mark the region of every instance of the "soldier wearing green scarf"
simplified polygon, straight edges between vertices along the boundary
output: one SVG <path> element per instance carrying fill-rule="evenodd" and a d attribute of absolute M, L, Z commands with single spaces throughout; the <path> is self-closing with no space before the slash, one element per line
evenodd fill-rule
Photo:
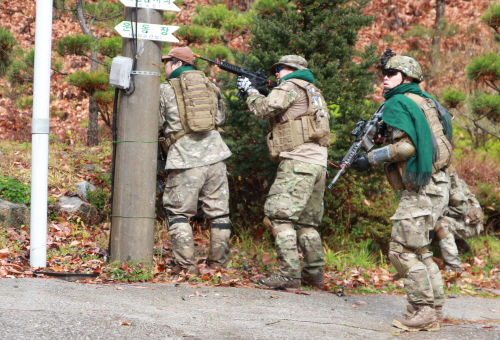
<path fill-rule="evenodd" d="M 250 79 L 243 77 L 238 77 L 238 89 L 245 91 L 248 95 L 247 102 L 252 113 L 259 118 L 268 119 L 270 131 L 267 137 L 267 143 L 271 159 L 280 162 L 276 179 L 271 187 L 264 206 L 265 217 L 264 223 L 274 235 L 278 258 L 280 262 L 277 274 L 258 281 L 261 285 L 269 288 L 293 290 L 300 289 L 301 284 L 321 289 L 324 282 L 323 266 L 324 260 L 322 241 L 317 229 L 321 221 L 324 209 L 323 200 L 325 185 L 327 158 L 327 147 L 330 142 L 329 115 L 325 101 L 319 89 L 314 85 L 315 80 L 311 71 L 307 69 L 307 62 L 303 57 L 296 55 L 286 55 L 270 68 L 270 72 L 275 74 L 279 84 L 266 96 L 259 93 L 252 85 Z M 298 243 L 304 254 L 304 262 L 301 270 Z"/>
<path fill-rule="evenodd" d="M 225 122 L 225 106 L 219 90 L 216 85 L 206 78 L 203 72 L 196 70 L 193 52 L 187 47 L 172 48 L 168 55 L 161 57 L 165 64 L 165 82 L 160 85 L 160 127 L 165 137 L 163 141 L 167 154 L 166 167 L 168 174 L 163 197 L 163 204 L 168 215 L 168 232 L 172 242 L 172 249 L 176 264 L 173 268 L 173 273 L 183 272 L 190 274 L 199 274 L 196 257 L 193 235 L 188 219 L 200 213 L 210 222 L 210 247 L 206 262 L 207 266 L 216 269 L 225 268 L 229 261 L 229 243 L 231 231 L 231 222 L 229 218 L 229 191 L 226 167 L 224 160 L 231 156 L 231 152 L 223 141 L 217 128 Z"/>
<path fill-rule="evenodd" d="M 433 260 L 433 255 L 428 247 L 432 241 L 434 228 L 440 225 L 449 202 L 450 190 L 450 168 L 452 159 L 451 138 L 451 122 L 449 114 L 428 94 L 422 91 L 418 85 L 423 79 L 422 67 L 413 57 L 399 55 L 391 57 L 383 67 L 385 101 L 382 118 L 387 127 L 387 133 L 376 142 L 384 142 L 384 147 L 359 155 L 352 165 L 355 170 L 361 172 L 379 164 L 383 164 L 388 179 L 394 190 L 401 190 L 401 197 L 398 208 L 392 218 L 393 222 L 389 255 L 389 259 L 397 271 L 399 277 L 404 278 L 404 286 L 409 304 L 406 308 L 407 317 L 394 319 L 393 326 L 410 331 L 427 330 L 439 330 L 443 319 L 442 309 L 444 302 L 443 283 L 439 268 Z"/>

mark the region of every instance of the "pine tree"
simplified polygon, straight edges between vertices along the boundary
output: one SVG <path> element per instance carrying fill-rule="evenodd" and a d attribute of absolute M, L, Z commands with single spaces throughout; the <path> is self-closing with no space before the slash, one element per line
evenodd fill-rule
<path fill-rule="evenodd" d="M 315 76 L 316 84 L 322 91 L 331 111 L 332 132 L 338 136 L 337 142 L 329 149 L 332 159 L 340 160 L 350 144 L 348 133 L 352 130 L 360 116 L 370 116 L 374 107 L 364 98 L 373 91 L 374 72 L 370 70 L 378 59 L 374 56 L 375 46 L 370 46 L 361 52 L 355 50 L 358 32 L 362 28 L 371 24 L 372 17 L 363 15 L 362 10 L 369 1 L 325 0 L 308 0 L 282 1 L 260 1 L 255 4 L 254 8 L 258 13 L 251 28 L 251 54 L 236 54 L 236 62 L 248 69 L 255 71 L 260 68 L 267 70 L 284 55 L 295 54 L 303 56 L 308 62 L 308 67 Z M 245 208 L 261 214 L 264 197 L 268 190 L 276 169 L 276 164 L 269 161 L 265 143 L 266 123 L 255 119 L 246 109 L 246 104 L 233 98 L 228 100 L 228 106 L 231 112 L 227 141 L 234 154 L 228 161 L 231 172 L 233 202 L 245 199 Z M 238 216 L 238 211 L 244 212 L 241 207 L 233 207 L 232 211 Z"/>

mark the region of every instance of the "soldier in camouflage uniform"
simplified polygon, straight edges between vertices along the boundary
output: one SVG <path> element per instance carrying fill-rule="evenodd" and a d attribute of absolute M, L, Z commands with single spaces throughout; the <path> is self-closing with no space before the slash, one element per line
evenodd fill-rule
<path fill-rule="evenodd" d="M 196 71 L 193 52 L 188 47 L 179 47 L 171 50 L 167 56 L 161 57 L 165 64 L 165 78 L 168 80 L 160 85 L 160 128 L 166 137 L 167 160 L 166 167 L 168 174 L 162 202 L 168 214 L 168 232 L 171 238 L 174 256 L 178 266 L 174 272 L 182 270 L 191 274 L 198 274 L 192 229 L 187 220 L 201 211 L 210 224 L 210 248 L 206 263 L 213 268 L 225 268 L 229 261 L 229 247 L 231 222 L 229 218 L 229 193 L 226 167 L 224 160 L 232 155 L 216 128 L 207 131 L 186 133 L 185 115 L 181 122 L 180 106 L 185 107 L 183 93 L 177 86 L 179 78 L 193 74 L 201 79 L 206 79 L 201 71 Z M 216 86 L 207 79 L 206 86 L 201 92 L 208 96 L 213 104 L 212 114 L 217 128 L 225 122 L 225 108 L 220 92 Z"/>
<path fill-rule="evenodd" d="M 440 225 L 435 228 L 434 240 L 438 242 L 445 264 L 445 271 L 463 272 L 463 267 L 458 253 L 467 252 L 470 248 L 465 239 L 479 235 L 483 229 L 483 219 L 484 215 L 478 201 L 471 192 L 465 181 L 459 178 L 456 171 L 451 171 L 451 188 L 449 204 L 446 210 L 445 215 Z"/>
<path fill-rule="evenodd" d="M 399 205 L 395 213 L 391 218 L 394 222 L 392 229 L 389 259 L 396 269 L 399 277 L 404 278 L 404 285 L 410 305 L 405 308 L 413 311 L 406 319 L 393 319 L 393 326 L 411 331 L 426 330 L 439 330 L 442 322 L 442 308 L 444 304 L 443 284 L 440 272 L 428 247 L 432 241 L 434 228 L 441 223 L 449 201 L 451 183 L 448 168 L 451 164 L 451 120 L 449 115 L 442 115 L 438 110 L 438 103 L 429 95 L 421 90 L 418 85 L 423 79 L 423 73 L 420 65 L 414 58 L 406 56 L 392 56 L 383 67 L 384 81 L 384 96 L 386 100 L 384 105 L 382 118 L 387 127 L 387 133 L 376 142 L 383 142 L 387 146 L 365 153 L 359 154 L 353 165 L 354 169 L 361 172 L 367 170 L 371 167 L 383 163 L 388 180 L 394 189 L 402 191 Z"/>
<path fill-rule="evenodd" d="M 321 289 L 324 281 L 323 274 L 324 257 L 321 237 L 316 229 L 320 225 L 324 209 L 323 200 L 325 184 L 327 157 L 327 147 L 330 141 L 329 116 L 325 101 L 318 88 L 314 86 L 314 76 L 307 68 L 307 60 L 296 55 L 286 55 L 270 68 L 271 73 L 275 73 L 279 83 L 266 97 L 256 90 L 248 78 L 242 77 L 238 78 L 238 89 L 245 91 L 248 95 L 247 102 L 250 109 L 257 117 L 269 119 L 271 131 L 267 138 L 271 159 L 280 161 L 276 178 L 268 194 L 264 208 L 265 216 L 264 223 L 274 234 L 278 258 L 280 262 L 277 275 L 258 281 L 262 285 L 269 288 L 294 290 L 301 288 L 301 283 Z M 297 243 L 304 253 L 303 266 L 301 271 L 299 254 Z"/>

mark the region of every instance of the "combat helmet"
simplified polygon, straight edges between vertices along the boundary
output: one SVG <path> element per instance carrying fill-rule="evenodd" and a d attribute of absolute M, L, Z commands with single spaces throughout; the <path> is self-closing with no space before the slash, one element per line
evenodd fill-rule
<path fill-rule="evenodd" d="M 397 70 L 403 73 L 407 76 L 415 79 L 415 82 L 419 83 L 424 80 L 423 72 L 422 68 L 418 61 L 412 57 L 408 56 L 401 55 L 397 55 L 390 58 L 384 66 L 384 70 Z"/>

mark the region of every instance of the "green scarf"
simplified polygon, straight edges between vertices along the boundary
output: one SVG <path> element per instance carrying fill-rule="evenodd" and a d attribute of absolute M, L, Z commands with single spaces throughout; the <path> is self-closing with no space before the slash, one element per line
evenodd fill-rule
<path fill-rule="evenodd" d="M 292 78 L 304 80 L 310 83 L 314 84 L 315 82 L 314 76 L 310 70 L 297 70 L 279 79 L 279 84 L 284 81 L 290 79 L 294 79 Z"/>
<path fill-rule="evenodd" d="M 426 118 L 423 112 L 413 100 L 404 95 L 406 93 L 413 93 L 424 97 L 424 93 L 416 83 L 400 84 L 383 95 L 386 101 L 382 118 L 384 122 L 393 127 L 406 132 L 409 136 L 416 149 L 416 154 L 411 157 L 407 162 L 403 178 L 403 182 L 411 185 L 420 186 L 428 185 L 432 175 L 432 167 L 434 155 L 436 151 L 433 146 L 433 136 Z"/>
<path fill-rule="evenodd" d="M 173 79 L 179 77 L 182 72 L 190 70 L 196 70 L 196 68 L 192 66 L 181 66 L 173 71 L 170 76 L 169 79 Z"/>

